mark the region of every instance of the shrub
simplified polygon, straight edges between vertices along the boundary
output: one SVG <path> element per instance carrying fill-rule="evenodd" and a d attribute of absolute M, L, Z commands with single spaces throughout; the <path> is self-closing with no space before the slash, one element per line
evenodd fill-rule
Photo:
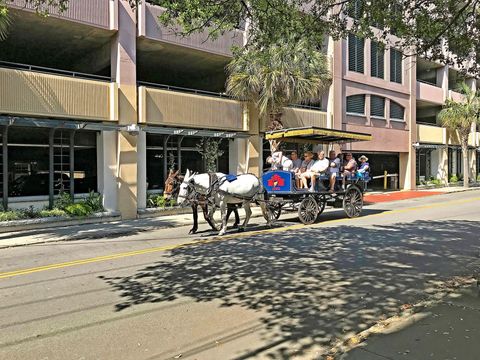
<path fill-rule="evenodd" d="M 62 210 L 66 210 L 66 208 L 74 203 L 72 196 L 69 193 L 65 192 L 61 192 L 58 198 L 55 200 L 54 204 L 54 208 L 56 208 Z"/>
<path fill-rule="evenodd" d="M 93 211 L 85 202 L 81 202 L 79 203 L 71 204 L 67 206 L 64 210 L 69 216 L 80 217 L 88 216 L 89 215 L 93 213 Z"/>
<path fill-rule="evenodd" d="M 431 183 L 433 185 L 440 185 L 442 184 L 440 179 L 433 179 L 428 182 Z"/>
<path fill-rule="evenodd" d="M 39 217 L 45 218 L 48 217 L 66 217 L 67 215 L 67 213 L 63 210 L 55 208 L 53 209 L 44 209 L 38 212 Z"/>
<path fill-rule="evenodd" d="M 102 199 L 101 195 L 92 191 L 88 193 L 88 197 L 84 200 L 84 203 L 90 207 L 93 212 L 99 212 L 104 211 L 103 205 L 102 203 Z"/>
<path fill-rule="evenodd" d="M 147 205 L 149 207 L 155 208 L 156 207 L 165 207 L 166 205 L 166 200 L 163 195 L 156 194 L 152 194 L 148 196 Z"/>
<path fill-rule="evenodd" d="M 456 175 L 452 175 L 449 180 L 450 183 L 455 183 L 459 181 L 458 177 Z"/>
<path fill-rule="evenodd" d="M 26 219 L 27 217 L 24 212 L 23 212 L 19 210 L 10 210 L 8 211 L 0 211 L 0 221 L 9 221 Z"/>
<path fill-rule="evenodd" d="M 479 182 L 480 182 L 480 174 L 478 174 L 476 178 L 476 181 Z"/>

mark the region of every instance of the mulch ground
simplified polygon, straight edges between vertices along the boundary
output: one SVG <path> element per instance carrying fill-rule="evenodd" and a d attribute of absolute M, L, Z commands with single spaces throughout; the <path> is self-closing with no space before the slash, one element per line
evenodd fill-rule
<path fill-rule="evenodd" d="M 430 196 L 442 194 L 444 192 L 423 191 L 396 191 L 394 192 L 385 193 L 379 194 L 365 194 L 364 198 L 364 202 L 368 204 L 378 203 L 385 202 L 410 199 Z"/>

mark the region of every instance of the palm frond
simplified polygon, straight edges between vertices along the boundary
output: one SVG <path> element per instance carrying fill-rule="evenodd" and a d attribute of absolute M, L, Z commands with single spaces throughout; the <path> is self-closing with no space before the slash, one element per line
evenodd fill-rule
<path fill-rule="evenodd" d="M 2 41 L 6 39 L 7 38 L 12 21 L 8 11 L 8 7 L 0 5 L 0 41 Z"/>
<path fill-rule="evenodd" d="M 261 116 L 273 112 L 280 112 L 283 107 L 295 103 L 302 103 L 319 100 L 330 85 L 331 79 L 327 57 L 323 53 L 304 41 L 294 42 L 285 40 L 265 48 L 251 48 L 236 52 L 234 58 L 227 67 L 228 78 L 226 86 L 228 94 L 238 99 L 253 102 L 258 109 Z"/>

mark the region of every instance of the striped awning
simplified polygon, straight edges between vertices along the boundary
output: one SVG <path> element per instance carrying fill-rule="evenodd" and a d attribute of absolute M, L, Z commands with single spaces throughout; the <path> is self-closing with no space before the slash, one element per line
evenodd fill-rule
<path fill-rule="evenodd" d="M 318 144 L 341 143 L 359 141 L 370 141 L 373 139 L 372 135 L 363 133 L 352 132 L 332 129 L 322 128 L 311 126 L 312 127 L 290 128 L 268 132 L 266 132 L 265 137 L 266 140 L 283 140 L 287 142 L 298 143 L 314 143 Z"/>

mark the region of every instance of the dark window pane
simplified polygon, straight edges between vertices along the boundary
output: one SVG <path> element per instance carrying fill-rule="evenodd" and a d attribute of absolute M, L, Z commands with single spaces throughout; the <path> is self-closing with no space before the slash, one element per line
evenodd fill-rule
<path fill-rule="evenodd" d="M 48 195 L 49 191 L 49 151 L 48 147 L 14 146 L 8 146 L 8 164 L 9 196 L 25 196 Z"/>
<path fill-rule="evenodd" d="M 75 134 L 75 146 L 83 146 L 96 147 L 97 139 L 97 133 L 93 131 L 76 131 Z"/>
<path fill-rule="evenodd" d="M 355 95 L 347 97 L 347 113 L 360 114 L 364 115 L 365 113 L 365 95 L 361 94 L 363 95 Z"/>
<path fill-rule="evenodd" d="M 371 45 L 371 74 L 373 77 L 384 78 L 384 50 L 382 46 L 378 43 L 372 40 Z"/>
<path fill-rule="evenodd" d="M 49 142 L 49 133 L 50 129 L 38 127 L 38 128 L 31 127 L 11 126 L 8 131 L 8 143 L 13 145 L 18 144 L 26 144 L 43 145 L 48 146 Z"/>
<path fill-rule="evenodd" d="M 385 98 L 373 95 L 371 97 L 371 101 L 370 112 L 371 116 L 375 116 L 384 118 L 385 116 Z"/>
<path fill-rule="evenodd" d="M 390 101 L 390 118 L 398 120 L 404 120 L 404 107 L 403 107 L 397 103 L 392 101 Z M 436 120 L 437 119 L 434 119 L 434 124 Z"/>
<path fill-rule="evenodd" d="M 348 39 L 348 53 L 349 59 L 348 64 L 349 66 L 349 70 L 362 73 L 364 72 L 364 39 L 356 36 L 352 34 L 349 34 Z"/>
<path fill-rule="evenodd" d="M 352 0 L 354 1 L 350 1 L 347 5 L 347 15 L 355 19 L 360 19 L 362 15 L 363 12 L 364 0 Z"/>
<path fill-rule="evenodd" d="M 390 53 L 390 81 L 398 83 L 402 83 L 402 53 L 399 51 L 391 48 Z"/>
<path fill-rule="evenodd" d="M 97 191 L 97 152 L 96 148 L 75 148 L 74 159 L 74 189 L 75 193 L 87 193 L 91 191 Z"/>

